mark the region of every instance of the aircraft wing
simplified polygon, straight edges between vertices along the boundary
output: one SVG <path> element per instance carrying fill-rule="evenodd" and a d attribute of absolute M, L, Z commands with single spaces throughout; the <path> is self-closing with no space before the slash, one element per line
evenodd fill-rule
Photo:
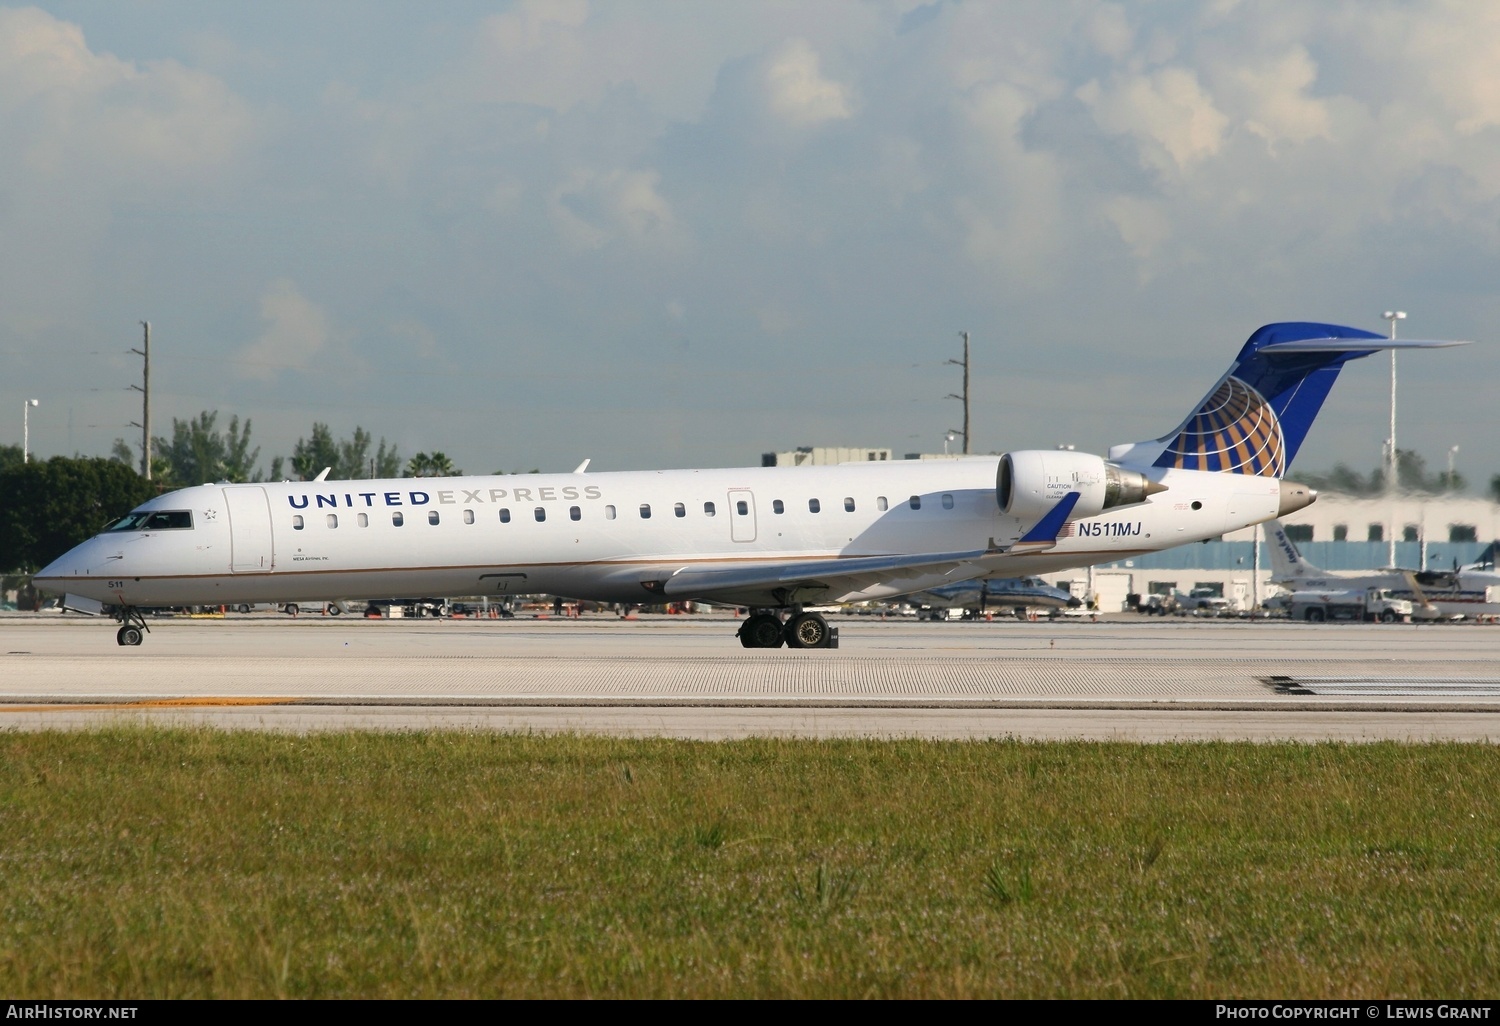
<path fill-rule="evenodd" d="M 790 595 L 793 601 L 833 600 L 885 585 L 890 594 L 919 590 L 945 580 L 963 580 L 985 572 L 978 560 L 994 551 L 974 550 L 961 552 L 825 558 L 812 560 L 707 563 L 675 567 L 660 566 L 654 573 L 637 570 L 643 589 L 666 599 L 683 598 L 719 599 L 744 604 L 780 602 Z"/>

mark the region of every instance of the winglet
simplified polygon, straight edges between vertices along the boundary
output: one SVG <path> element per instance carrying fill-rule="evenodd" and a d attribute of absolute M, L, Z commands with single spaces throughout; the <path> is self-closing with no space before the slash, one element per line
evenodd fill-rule
<path fill-rule="evenodd" d="M 1006 551 L 1013 554 L 1045 550 L 1055 546 L 1058 536 L 1081 496 L 1081 492 L 1069 492 L 1016 543 Z"/>
<path fill-rule="evenodd" d="M 586 458 L 575 469 L 572 473 L 575 474 L 584 474 L 591 462 L 591 458 Z"/>
<path fill-rule="evenodd" d="M 331 471 L 332 467 L 325 467 L 314 479 L 315 482 L 322 482 L 326 480 L 328 475 Z"/>

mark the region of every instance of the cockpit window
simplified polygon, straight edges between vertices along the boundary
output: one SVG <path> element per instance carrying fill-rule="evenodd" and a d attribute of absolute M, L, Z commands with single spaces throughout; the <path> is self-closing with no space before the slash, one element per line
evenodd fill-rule
<path fill-rule="evenodd" d="M 168 511 L 146 510 L 133 512 L 123 517 L 108 529 L 112 532 L 181 529 L 191 529 L 193 525 L 191 511 Z"/>

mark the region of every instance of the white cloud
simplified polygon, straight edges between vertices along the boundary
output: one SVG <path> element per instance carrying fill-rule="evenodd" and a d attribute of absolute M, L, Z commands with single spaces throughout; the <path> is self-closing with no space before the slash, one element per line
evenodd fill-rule
<path fill-rule="evenodd" d="M 791 39 L 784 44 L 772 55 L 765 72 L 765 84 L 769 108 L 776 116 L 793 125 L 809 126 L 828 121 L 846 119 L 851 116 L 851 95 L 847 87 L 822 75 L 819 56 L 806 39 Z"/>
<path fill-rule="evenodd" d="M 230 163 L 250 140 L 254 126 L 250 111 L 219 79 L 169 60 L 138 64 L 90 50 L 81 28 L 33 8 L 0 10 L 0 134 L 13 161 L 19 158 L 26 172 L 47 176 L 90 177 L 94 162 L 110 170 L 106 181 L 174 185 Z"/>
<path fill-rule="evenodd" d="M 550 195 L 549 209 L 563 239 L 573 248 L 598 250 L 617 238 L 646 249 L 672 250 L 684 245 L 686 238 L 669 204 L 657 190 L 662 176 L 656 171 L 616 169 L 603 173 L 575 170 Z"/>
<path fill-rule="evenodd" d="M 265 327 L 258 339 L 241 350 L 234 362 L 241 376 L 267 382 L 273 381 L 287 370 L 305 370 L 330 341 L 328 317 L 322 309 L 304 297 L 291 280 L 283 278 L 270 283 L 260 299 L 260 315 Z"/>
<path fill-rule="evenodd" d="M 1174 65 L 1146 74 L 1126 75 L 1112 81 L 1106 89 L 1096 79 L 1079 88 L 1076 96 L 1092 111 L 1095 121 L 1108 134 L 1133 136 L 1139 143 L 1142 162 L 1159 170 L 1183 172 L 1219 152 L 1230 119 L 1217 108 L 1192 69 Z"/>

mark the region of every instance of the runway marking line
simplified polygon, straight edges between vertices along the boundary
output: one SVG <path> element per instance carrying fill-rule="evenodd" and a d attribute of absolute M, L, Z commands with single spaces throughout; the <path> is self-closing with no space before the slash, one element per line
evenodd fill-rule
<path fill-rule="evenodd" d="M 89 702 L 60 704 L 0 706 L 0 713 L 68 711 L 86 710 L 95 711 L 122 711 L 154 709 L 209 707 L 248 707 L 305 704 L 308 699 L 291 697 L 194 697 L 150 700 L 125 703 L 101 703 Z"/>

